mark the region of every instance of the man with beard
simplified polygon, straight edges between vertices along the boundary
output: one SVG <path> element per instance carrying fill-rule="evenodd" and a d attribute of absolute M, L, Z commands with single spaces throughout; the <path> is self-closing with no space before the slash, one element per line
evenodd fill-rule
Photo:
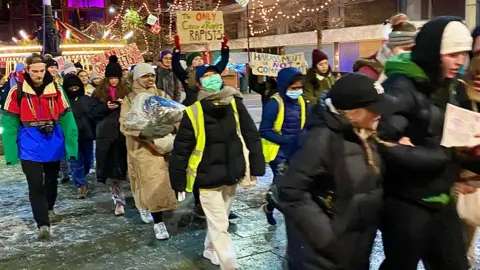
<path fill-rule="evenodd" d="M 77 141 L 78 135 L 76 124 L 67 101 L 60 87 L 55 83 L 53 78 L 47 70 L 45 60 L 41 55 L 33 54 L 26 60 L 26 72 L 24 76 L 25 81 L 16 85 L 9 93 L 5 103 L 2 120 L 6 165 L 16 165 L 20 159 L 23 172 L 26 176 L 29 188 L 29 196 L 34 218 L 39 229 L 38 236 L 39 240 L 47 240 L 51 237 L 50 230 L 50 219 L 54 214 L 53 209 L 57 195 L 57 178 L 60 166 L 60 162 L 64 157 L 66 149 L 69 158 L 74 159 L 77 155 Z"/>

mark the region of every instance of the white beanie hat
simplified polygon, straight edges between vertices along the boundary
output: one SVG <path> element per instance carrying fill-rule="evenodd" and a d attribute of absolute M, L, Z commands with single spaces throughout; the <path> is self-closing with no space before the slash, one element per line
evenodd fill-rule
<path fill-rule="evenodd" d="M 69 61 L 65 61 L 64 64 L 64 70 L 63 72 L 65 75 L 71 73 L 75 73 L 76 75 L 77 71 L 77 70 L 73 63 Z"/>
<path fill-rule="evenodd" d="M 136 65 L 133 71 L 133 77 L 134 81 L 147 74 L 155 74 L 155 71 L 152 65 L 147 63 L 141 63 L 137 65 Z"/>
<path fill-rule="evenodd" d="M 459 21 L 452 21 L 448 23 L 443 32 L 442 37 L 440 54 L 448 54 L 460 52 L 468 52 L 472 50 L 472 45 L 473 39 L 469 30 L 466 25 Z"/>

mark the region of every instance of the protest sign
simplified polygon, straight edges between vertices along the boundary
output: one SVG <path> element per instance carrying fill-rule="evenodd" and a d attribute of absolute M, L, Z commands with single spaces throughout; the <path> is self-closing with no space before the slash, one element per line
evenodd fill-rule
<path fill-rule="evenodd" d="M 234 0 L 242 6 L 242 7 L 246 7 L 248 5 L 249 1 L 250 0 Z"/>
<path fill-rule="evenodd" d="M 57 62 L 58 66 L 58 72 L 60 73 L 64 71 L 64 58 L 61 56 L 59 56 L 54 58 L 54 60 Z"/>
<path fill-rule="evenodd" d="M 104 74 L 106 66 L 109 62 L 109 57 L 112 55 L 117 55 L 119 64 L 125 69 L 137 64 L 144 62 L 142 55 L 135 43 L 132 43 L 120 48 L 115 49 L 93 56 L 91 62 L 93 66 L 93 71 L 97 74 Z"/>
<path fill-rule="evenodd" d="M 471 147 L 480 145 L 480 139 L 474 137 L 480 133 L 480 113 L 478 113 L 455 106 L 451 104 L 447 104 L 441 145 L 445 147 Z"/>
<path fill-rule="evenodd" d="M 177 20 L 176 23 L 177 29 L 177 33 L 180 38 L 181 44 L 210 43 L 213 42 L 221 42 L 224 35 L 224 28 L 223 13 L 219 11 L 176 11 Z"/>
<path fill-rule="evenodd" d="M 277 55 L 262 53 L 257 53 L 253 52 L 251 55 L 251 60 L 250 64 L 252 71 L 254 75 L 269 76 L 276 77 L 281 69 L 288 67 L 295 67 L 301 70 L 302 74 L 306 74 L 307 69 L 307 65 L 305 59 L 304 53 L 298 53 L 283 55 Z"/>

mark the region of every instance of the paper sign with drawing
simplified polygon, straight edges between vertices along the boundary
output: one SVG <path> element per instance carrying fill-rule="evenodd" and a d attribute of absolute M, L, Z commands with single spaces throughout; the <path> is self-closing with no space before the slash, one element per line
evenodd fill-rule
<path fill-rule="evenodd" d="M 478 134 L 480 134 L 480 113 L 478 113 L 455 106 L 451 104 L 447 104 L 441 145 L 447 147 L 471 147 L 475 146 L 480 145 L 480 139 L 474 137 Z"/>
<path fill-rule="evenodd" d="M 289 67 L 295 67 L 299 69 L 304 74 L 306 74 L 308 67 L 306 63 L 304 53 L 298 53 L 283 55 L 277 55 L 262 53 L 257 53 L 253 52 L 255 53 L 251 53 L 251 59 L 250 64 L 252 71 L 254 75 L 267 76 L 271 76 L 276 77 L 281 69 Z"/>
<path fill-rule="evenodd" d="M 177 33 L 180 38 L 181 44 L 196 44 L 218 42 L 222 41 L 224 34 L 224 26 L 223 13 L 219 11 L 176 11 L 177 20 L 176 23 Z"/>

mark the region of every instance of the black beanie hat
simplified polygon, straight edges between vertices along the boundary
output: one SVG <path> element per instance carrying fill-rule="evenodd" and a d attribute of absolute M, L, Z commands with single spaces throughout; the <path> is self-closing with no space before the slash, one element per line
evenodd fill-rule
<path fill-rule="evenodd" d="M 56 61 L 53 59 L 47 59 L 46 62 L 46 68 L 53 67 L 51 66 L 56 66 L 58 68 L 59 66 L 57 62 L 58 61 Z"/>
<path fill-rule="evenodd" d="M 106 67 L 105 74 L 105 78 L 113 78 L 111 77 L 120 78 L 118 79 L 122 78 L 122 68 L 120 64 L 118 62 L 118 57 L 114 55 L 111 55 L 109 58 L 109 62 Z"/>

